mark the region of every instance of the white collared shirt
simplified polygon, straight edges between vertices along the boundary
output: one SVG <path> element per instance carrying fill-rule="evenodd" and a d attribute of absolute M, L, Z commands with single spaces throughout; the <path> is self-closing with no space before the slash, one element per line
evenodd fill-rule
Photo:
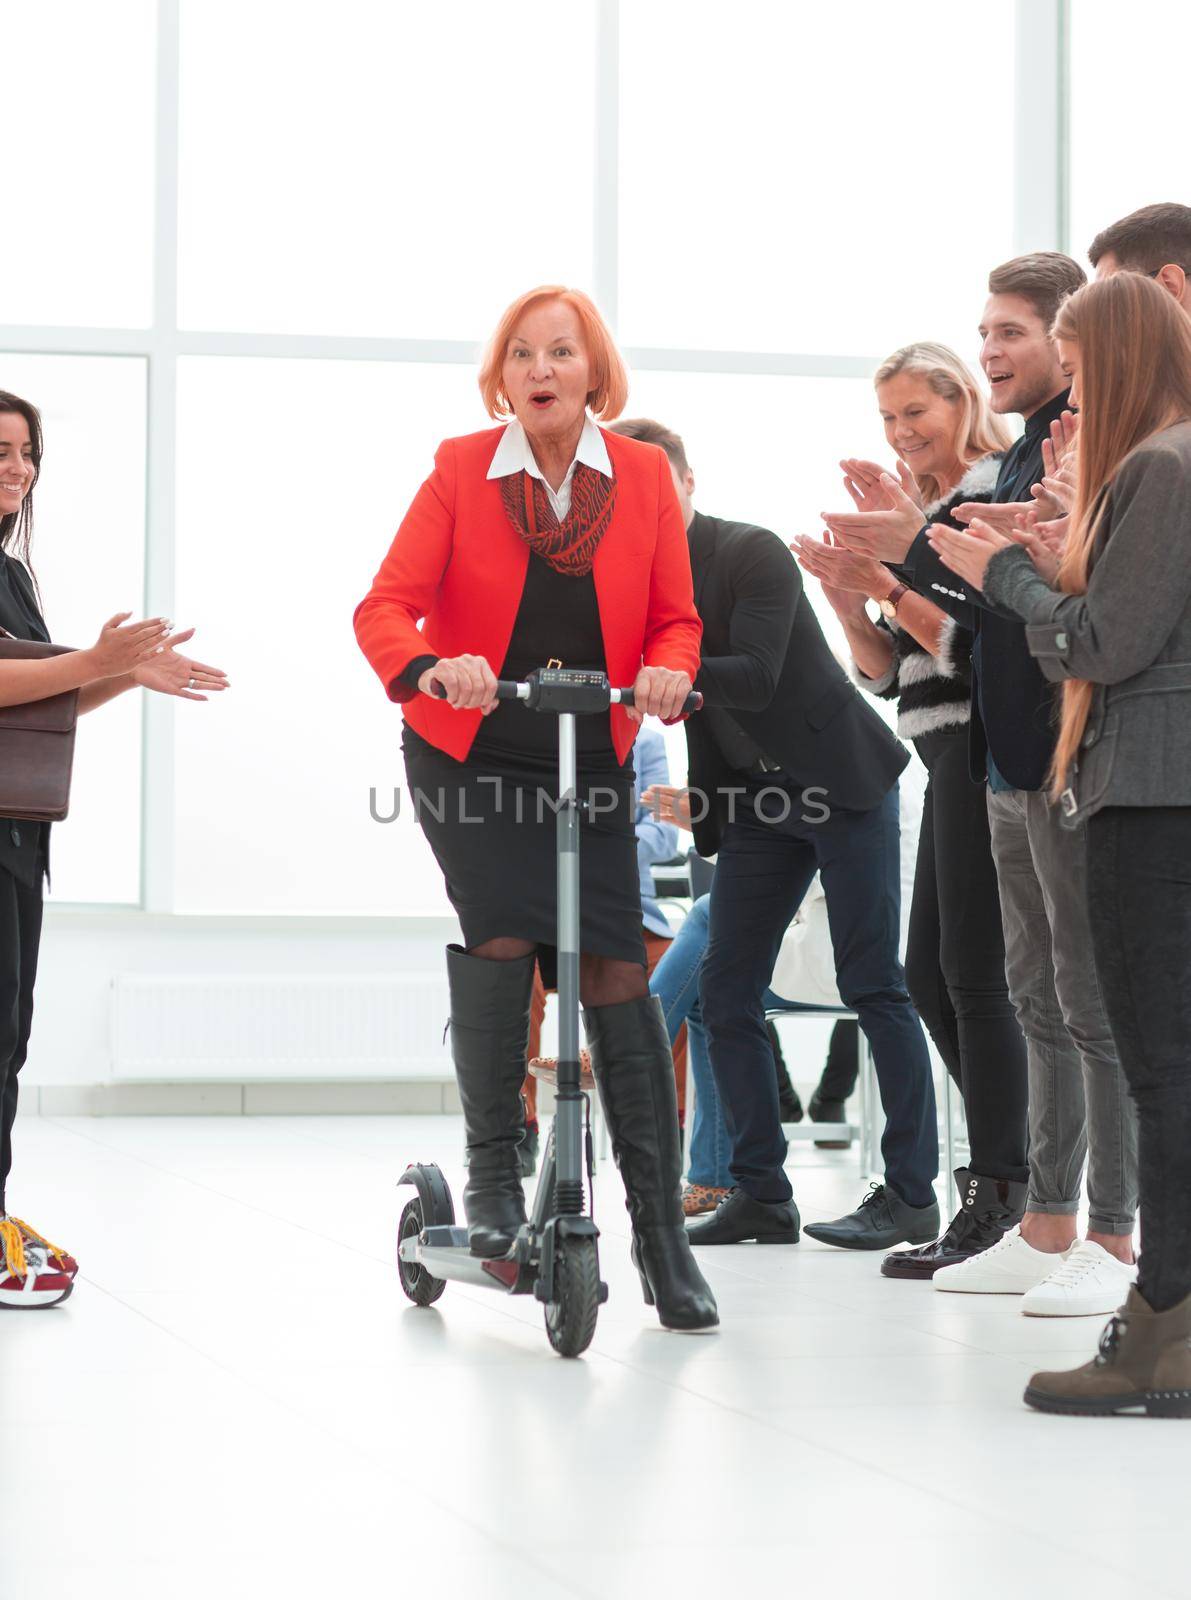
<path fill-rule="evenodd" d="M 505 428 L 486 476 L 490 480 L 508 476 L 522 470 L 542 482 L 555 515 L 560 523 L 564 521 L 570 509 L 573 479 L 576 465 L 581 462 L 609 478 L 614 476 L 603 435 L 590 416 L 586 416 L 575 456 L 559 489 L 555 491 L 545 479 L 537 463 L 523 426 L 515 417 Z"/>

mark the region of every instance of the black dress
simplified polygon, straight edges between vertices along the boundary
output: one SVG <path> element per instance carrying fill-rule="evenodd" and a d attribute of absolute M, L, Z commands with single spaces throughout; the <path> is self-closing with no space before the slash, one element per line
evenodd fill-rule
<path fill-rule="evenodd" d="M 531 712 L 517 702 L 501 702 L 482 724 L 466 758 L 460 762 L 427 742 L 406 723 L 403 744 L 411 801 L 443 875 L 468 950 L 496 937 L 516 937 L 536 944 L 547 987 L 553 986 L 557 929 L 556 884 L 557 717 Z M 580 951 L 645 965 L 635 834 L 634 773 L 631 755 L 623 765 L 616 758 L 607 714 L 577 718 L 578 791 L 593 808 L 580 827 Z M 519 679 L 553 659 L 567 667 L 604 670 L 606 663 L 593 577 L 565 576 L 531 552 L 523 593 L 505 659 L 495 670 L 503 679 Z M 428 656 L 411 663 L 402 677 L 413 683 L 433 658 Z"/>

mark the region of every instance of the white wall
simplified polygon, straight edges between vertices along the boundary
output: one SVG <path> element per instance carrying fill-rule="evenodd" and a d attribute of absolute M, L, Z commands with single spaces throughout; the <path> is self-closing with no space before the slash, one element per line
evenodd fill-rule
<path fill-rule="evenodd" d="M 443 975 L 443 946 L 459 934 L 453 918 L 358 918 L 324 919 L 157 916 L 136 911 L 71 910 L 47 907 L 29 1061 L 22 1075 L 23 1086 L 104 1085 L 113 1082 L 110 1030 L 113 980 L 121 973 L 174 973 L 228 975 L 295 973 L 359 975 L 392 972 L 424 972 L 437 983 Z M 443 1048 L 443 1079 L 450 1077 L 450 1058 Z"/>

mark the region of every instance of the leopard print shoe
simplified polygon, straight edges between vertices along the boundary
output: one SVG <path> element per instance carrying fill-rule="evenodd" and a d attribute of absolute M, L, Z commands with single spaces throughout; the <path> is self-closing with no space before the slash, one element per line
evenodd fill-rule
<path fill-rule="evenodd" d="M 688 1217 L 694 1217 L 714 1212 L 722 1200 L 731 1192 L 729 1188 L 686 1183 L 683 1188 L 682 1203 L 684 1215 Z"/>

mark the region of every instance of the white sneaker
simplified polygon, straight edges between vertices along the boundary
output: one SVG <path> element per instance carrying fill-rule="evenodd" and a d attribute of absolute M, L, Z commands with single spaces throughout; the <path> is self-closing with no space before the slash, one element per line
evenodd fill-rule
<path fill-rule="evenodd" d="M 1023 1314 L 1033 1316 L 1064 1316 L 1107 1315 L 1117 1311 L 1126 1299 L 1129 1289 L 1137 1280 L 1137 1266 L 1122 1263 L 1095 1242 L 1084 1240 L 1076 1243 L 1043 1281 L 1026 1293 L 1021 1307 Z"/>
<path fill-rule="evenodd" d="M 946 1292 L 975 1293 L 1025 1294 L 1041 1283 L 1053 1272 L 1061 1257 L 1036 1250 L 1021 1236 L 1020 1227 L 1014 1227 L 988 1249 L 959 1263 L 936 1271 L 932 1280 L 935 1289 Z"/>

